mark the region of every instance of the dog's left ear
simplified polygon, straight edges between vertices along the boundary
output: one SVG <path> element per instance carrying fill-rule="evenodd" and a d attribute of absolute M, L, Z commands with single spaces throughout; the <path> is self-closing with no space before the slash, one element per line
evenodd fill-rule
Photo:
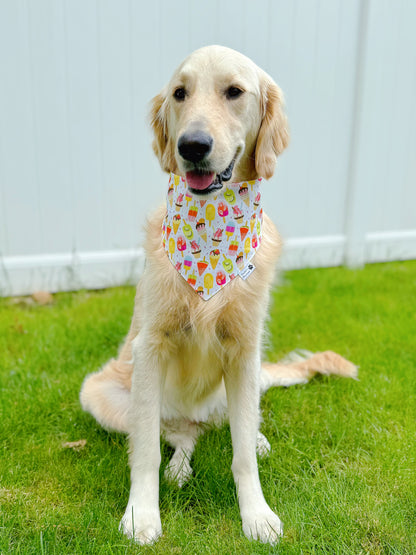
<path fill-rule="evenodd" d="M 154 138 L 152 144 L 154 152 L 156 155 L 163 170 L 167 172 L 175 172 L 175 163 L 174 150 L 172 142 L 169 138 L 166 110 L 166 97 L 164 93 L 160 93 L 153 98 L 151 106 L 150 115 L 151 126 L 154 134 Z"/>
<path fill-rule="evenodd" d="M 269 78 L 263 81 L 261 88 L 261 100 L 263 113 L 263 117 L 256 144 L 255 153 L 255 163 L 256 171 L 258 175 L 268 179 L 273 176 L 277 157 L 286 147 L 289 141 L 289 135 L 287 118 L 283 110 L 284 105 L 283 94 L 280 88 Z"/>

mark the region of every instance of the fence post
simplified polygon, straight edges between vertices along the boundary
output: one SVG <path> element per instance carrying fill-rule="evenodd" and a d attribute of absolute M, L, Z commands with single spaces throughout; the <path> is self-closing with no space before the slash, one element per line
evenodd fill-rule
<path fill-rule="evenodd" d="M 368 191 L 362 187 L 362 182 L 359 178 L 360 166 L 359 162 L 362 153 L 363 100 L 365 85 L 365 76 L 367 60 L 369 14 L 370 10 L 370 0 L 362 0 L 360 7 L 360 16 L 356 56 L 356 80 L 353 112 L 355 116 L 352 126 L 350 153 L 350 162 L 347 183 L 347 190 L 344 229 L 345 229 L 345 246 L 344 259 L 347 266 L 356 268 L 363 266 L 366 260 L 366 248 L 365 244 L 366 228 L 366 220 L 369 206 Z"/>

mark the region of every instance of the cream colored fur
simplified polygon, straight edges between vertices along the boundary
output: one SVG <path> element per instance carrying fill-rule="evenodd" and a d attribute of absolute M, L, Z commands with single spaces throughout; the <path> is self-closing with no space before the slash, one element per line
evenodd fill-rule
<path fill-rule="evenodd" d="M 262 244 L 254 259 L 256 270 L 245 282 L 238 277 L 208 301 L 202 300 L 176 271 L 168 259 L 161 243 L 161 228 L 165 211 L 163 207 L 147 221 L 146 266 L 138 286 L 131 328 L 117 359 L 109 361 L 102 370 L 85 378 L 80 396 L 82 405 L 104 428 L 128 433 L 130 442 L 131 493 L 120 527 L 126 534 L 141 543 L 153 542 L 162 534 L 158 503 L 160 454 L 159 437 L 161 432 L 176 450 L 164 474 L 180 486 L 192 475 L 190 461 L 196 441 L 207 423 L 218 423 L 229 417 L 234 452 L 232 468 L 237 488 L 244 533 L 250 538 L 273 544 L 282 533 L 282 525 L 263 497 L 258 475 L 256 454 L 265 455 L 271 449 L 268 441 L 259 431 L 259 394 L 272 386 L 304 383 L 317 373 L 356 376 L 356 367 L 335 353 L 329 352 L 299 356 L 285 363 L 261 363 L 261 349 L 264 325 L 275 266 L 280 250 L 279 234 L 265 214 Z M 213 148 L 208 161 L 213 172 L 220 173 L 236 158 L 232 181 L 239 181 L 272 176 L 277 157 L 288 143 L 288 132 L 281 91 L 268 75 L 247 58 L 232 50 L 215 46 L 201 49 L 190 55 L 174 74 L 167 88 L 153 100 L 151 117 L 154 134 L 154 149 L 164 170 L 184 175 L 185 167 L 177 149 L 178 137 L 190 128 L 199 128 L 213 137 Z M 239 99 L 229 100 L 224 93 L 231 86 L 238 86 L 244 91 Z M 187 90 L 186 100 L 178 103 L 172 95 L 178 86 Z"/>

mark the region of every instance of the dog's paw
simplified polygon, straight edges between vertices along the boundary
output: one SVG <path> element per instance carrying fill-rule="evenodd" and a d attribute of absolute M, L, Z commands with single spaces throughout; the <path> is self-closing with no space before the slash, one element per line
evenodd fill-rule
<path fill-rule="evenodd" d="M 265 436 L 262 433 L 258 432 L 257 437 L 256 450 L 258 455 L 262 458 L 269 455 L 271 450 L 271 447 L 269 442 Z"/>
<path fill-rule="evenodd" d="M 188 458 L 183 456 L 179 457 L 175 453 L 165 470 L 164 475 L 167 481 L 176 484 L 180 489 L 191 478 L 193 471 L 190 465 Z"/>
<path fill-rule="evenodd" d="M 141 545 L 150 544 L 156 541 L 162 535 L 162 528 L 159 514 L 143 513 L 137 510 L 135 511 L 133 506 L 128 506 L 119 526 L 119 530 L 123 532 L 129 539 L 132 539 Z"/>
<path fill-rule="evenodd" d="M 283 524 L 275 513 L 267 506 L 260 511 L 247 514 L 242 518 L 243 526 L 243 531 L 248 539 L 260 541 L 262 543 L 276 544 L 283 534 Z"/>

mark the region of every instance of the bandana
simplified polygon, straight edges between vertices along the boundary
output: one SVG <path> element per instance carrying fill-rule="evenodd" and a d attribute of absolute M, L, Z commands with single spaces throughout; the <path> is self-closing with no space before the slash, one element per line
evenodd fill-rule
<path fill-rule="evenodd" d="M 219 194 L 208 200 L 201 200 L 199 196 L 193 195 L 189 190 L 185 179 L 172 173 L 169 180 L 169 187 L 167 195 L 167 212 L 162 229 L 163 245 L 171 262 L 179 273 L 204 300 L 208 300 L 223 287 L 238 276 L 246 279 L 255 268 L 250 262 L 261 243 L 263 212 L 261 207 L 260 178 L 255 181 L 226 184 Z"/>

